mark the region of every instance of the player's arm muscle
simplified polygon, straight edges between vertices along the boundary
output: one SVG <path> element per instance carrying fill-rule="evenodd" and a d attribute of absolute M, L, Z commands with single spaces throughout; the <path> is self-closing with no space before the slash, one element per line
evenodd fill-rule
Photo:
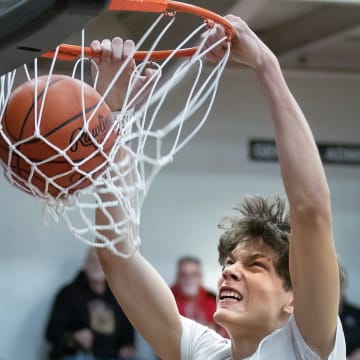
<path fill-rule="evenodd" d="M 324 171 L 313 136 L 303 113 L 288 89 L 277 61 L 272 58 L 256 73 L 270 107 L 274 126 L 281 171 L 287 195 L 289 200 L 292 231 L 290 250 L 290 270 L 294 294 L 294 313 L 297 324 L 305 340 L 321 357 L 326 359 L 333 347 L 337 321 L 339 294 L 339 276 L 336 255 L 332 238 L 330 196 L 329 189 L 325 176 Z"/>
<path fill-rule="evenodd" d="M 105 249 L 98 249 L 98 255 L 106 275 L 109 284 L 121 307 L 134 326 L 149 343 L 163 360 L 175 360 L 180 358 L 180 341 L 182 328 L 180 318 L 174 298 L 167 285 L 153 267 L 137 251 L 129 260 L 114 255 Z M 111 40 L 106 39 L 101 42 L 94 40 L 91 45 L 93 51 L 100 55 L 93 61 L 97 62 L 99 71 L 98 90 L 103 93 L 123 62 L 134 54 L 135 48 L 133 41 L 129 40 L 124 41 L 117 37 Z M 113 111 L 121 108 L 131 74 L 135 67 L 135 61 L 132 60 L 117 81 L 106 99 Z M 109 225 L 109 214 L 112 218 L 116 224 L 123 219 L 123 214 L 120 206 L 107 207 L 106 213 L 101 210 L 101 205 L 96 211 L 96 225 Z M 116 198 L 109 193 L 105 194 L 98 192 L 102 203 L 117 202 Z M 117 153 L 115 161 L 120 161 L 122 157 L 126 156 L 125 146 Z M 102 235 L 110 240 L 115 238 L 116 234 L 111 231 L 103 231 Z M 127 243 L 123 242 L 117 245 L 119 251 L 126 252 Z M 126 175 L 124 181 L 130 185 L 132 181 L 131 175 Z M 140 85 L 146 82 L 146 75 L 149 77 L 149 72 L 140 78 Z"/>
<path fill-rule="evenodd" d="M 158 273 L 144 258 L 138 251 L 130 259 L 125 259 L 115 255 L 106 249 L 98 249 L 97 253 L 101 262 L 109 284 L 119 304 L 129 319 L 137 330 L 148 342 L 159 356 L 164 360 L 175 360 L 180 359 L 180 343 L 182 328 L 180 318 L 174 297 L 167 285 Z M 119 220 L 121 216 L 121 210 L 118 208 L 112 208 L 110 212 L 115 220 Z M 99 208 L 96 215 L 96 223 L 100 224 L 107 221 Z M 119 250 L 126 251 L 125 247 L 126 243 L 117 245 Z M 113 235 L 107 231 L 106 235 L 110 240 Z"/>

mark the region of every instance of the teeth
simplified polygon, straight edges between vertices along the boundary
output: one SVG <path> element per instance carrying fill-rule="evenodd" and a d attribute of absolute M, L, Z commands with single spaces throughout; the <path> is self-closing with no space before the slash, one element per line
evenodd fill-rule
<path fill-rule="evenodd" d="M 228 290 L 222 290 L 220 294 L 220 300 L 227 298 L 230 298 L 235 299 L 239 301 L 242 300 L 243 297 L 238 293 L 234 291 Z"/>

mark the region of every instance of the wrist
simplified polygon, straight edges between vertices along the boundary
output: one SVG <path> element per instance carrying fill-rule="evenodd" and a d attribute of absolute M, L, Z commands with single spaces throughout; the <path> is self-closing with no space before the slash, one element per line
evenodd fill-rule
<path fill-rule="evenodd" d="M 259 64 L 254 70 L 257 77 L 260 82 L 264 81 L 270 74 L 279 73 L 281 73 L 281 70 L 279 62 L 275 55 L 272 53 L 268 53 L 270 54 L 265 55 L 262 60 Z"/>
<path fill-rule="evenodd" d="M 128 136 L 131 134 L 132 130 L 132 125 L 131 121 L 133 116 L 134 110 L 133 108 L 130 109 L 122 111 L 121 110 L 117 111 L 112 111 L 114 122 L 116 122 L 118 126 L 118 127 L 121 131 L 122 136 Z"/>
<path fill-rule="evenodd" d="M 113 102 L 106 100 L 106 102 L 111 111 L 111 112 L 115 113 L 113 112 L 120 112 L 122 108 L 122 105 L 124 105 L 119 103 Z"/>

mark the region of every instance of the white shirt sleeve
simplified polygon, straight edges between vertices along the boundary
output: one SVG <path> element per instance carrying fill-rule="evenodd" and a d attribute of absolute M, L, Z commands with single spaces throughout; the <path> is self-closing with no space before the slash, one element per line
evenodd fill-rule
<path fill-rule="evenodd" d="M 243 360 L 321 360 L 319 356 L 306 344 L 295 322 L 295 318 L 291 316 L 284 326 L 270 334 L 261 341 L 255 353 Z M 182 323 L 183 327 L 181 341 L 181 360 L 231 360 L 231 345 L 230 340 L 223 338 L 213 330 L 197 323 L 192 320 L 182 317 Z M 327 360 L 346 360 L 346 350 L 344 334 L 340 320 L 338 320 L 335 343 L 334 347 Z"/>
<path fill-rule="evenodd" d="M 291 316 L 284 329 L 289 334 L 294 351 L 297 359 L 306 360 L 321 360 L 319 356 L 315 353 L 305 341 L 302 336 L 297 326 L 294 316 Z M 346 348 L 345 339 L 341 322 L 339 317 L 337 321 L 337 326 L 335 342 L 334 347 L 327 360 L 346 360 Z"/>
<path fill-rule="evenodd" d="M 231 360 L 231 347 L 230 340 L 224 338 L 208 327 L 201 325 L 187 318 L 182 317 L 182 327 L 183 325 L 181 341 L 181 360 L 227 360 Z"/>

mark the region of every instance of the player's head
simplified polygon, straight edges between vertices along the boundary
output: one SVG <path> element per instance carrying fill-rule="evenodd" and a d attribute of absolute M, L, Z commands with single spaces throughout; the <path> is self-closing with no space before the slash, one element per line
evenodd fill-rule
<path fill-rule="evenodd" d="M 95 248 L 91 248 L 87 253 L 83 267 L 83 271 L 84 271 L 89 281 L 93 283 L 104 283 L 105 281 L 105 275 L 102 268 L 96 252 Z"/>
<path fill-rule="evenodd" d="M 285 201 L 277 197 L 271 198 L 265 198 L 258 195 L 246 198 L 233 215 L 224 218 L 219 227 L 224 230 L 218 247 L 219 253 L 219 262 L 224 267 L 219 283 L 218 308 L 214 317 L 217 322 L 222 325 L 231 333 L 246 327 L 250 337 L 252 332 L 263 332 L 264 336 L 268 333 L 282 326 L 292 312 L 293 297 L 291 280 L 289 273 L 289 247 L 290 225 L 288 215 L 285 209 Z"/>
<path fill-rule="evenodd" d="M 184 295 L 189 296 L 195 296 L 198 292 L 200 288 L 202 280 L 202 269 L 201 262 L 198 258 L 191 256 L 183 256 L 178 260 L 177 265 L 177 275 L 176 282 L 179 288 Z"/>

